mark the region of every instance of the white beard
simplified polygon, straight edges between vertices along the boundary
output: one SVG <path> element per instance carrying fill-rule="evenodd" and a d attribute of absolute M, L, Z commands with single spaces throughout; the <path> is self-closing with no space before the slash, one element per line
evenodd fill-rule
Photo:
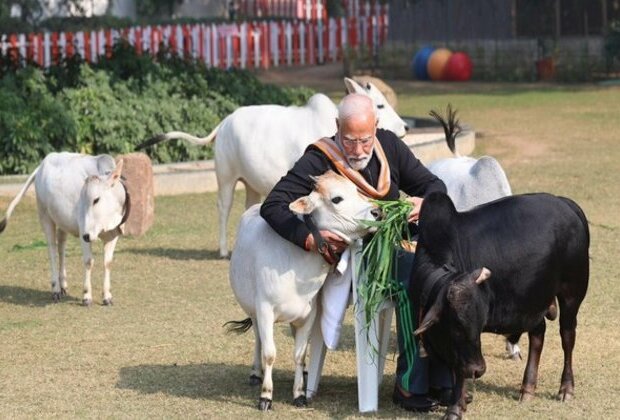
<path fill-rule="evenodd" d="M 369 162 L 371 158 L 372 154 L 360 160 L 352 160 L 348 158 L 347 159 L 348 162 L 352 169 L 359 171 L 365 169 Z"/>

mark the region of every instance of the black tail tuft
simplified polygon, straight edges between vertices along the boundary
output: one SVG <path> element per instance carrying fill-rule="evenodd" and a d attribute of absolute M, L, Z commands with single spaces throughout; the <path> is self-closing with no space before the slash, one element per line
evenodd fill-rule
<path fill-rule="evenodd" d="M 7 221 L 6 218 L 5 218 L 0 221 L 0 233 L 2 233 L 5 229 L 7 225 Z"/>
<path fill-rule="evenodd" d="M 443 127 L 446 138 L 447 143 L 449 148 L 453 154 L 456 154 L 455 141 L 457 136 L 461 133 L 462 129 L 460 122 L 457 117 L 457 111 L 452 109 L 451 104 L 448 104 L 446 111 L 447 115 L 447 120 L 437 112 L 433 110 L 429 112 L 429 115 L 437 120 Z"/>
<path fill-rule="evenodd" d="M 234 332 L 240 334 L 247 332 L 251 328 L 253 324 L 252 319 L 248 317 L 249 318 L 239 321 L 228 321 L 222 326 L 227 328 L 227 332 L 230 333 Z"/>
<path fill-rule="evenodd" d="M 167 139 L 165 134 L 159 134 L 155 136 L 136 146 L 134 150 L 137 151 L 141 150 L 147 147 L 154 145 Z"/>

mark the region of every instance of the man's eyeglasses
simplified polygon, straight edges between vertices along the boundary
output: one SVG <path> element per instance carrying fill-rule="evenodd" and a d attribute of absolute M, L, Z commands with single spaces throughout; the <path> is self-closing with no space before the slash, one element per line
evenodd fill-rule
<path fill-rule="evenodd" d="M 374 139 L 374 135 L 366 137 L 354 139 L 356 138 L 349 138 L 343 137 L 341 138 L 342 142 L 343 145 L 347 147 L 353 147 L 357 145 L 365 146 L 371 143 Z"/>

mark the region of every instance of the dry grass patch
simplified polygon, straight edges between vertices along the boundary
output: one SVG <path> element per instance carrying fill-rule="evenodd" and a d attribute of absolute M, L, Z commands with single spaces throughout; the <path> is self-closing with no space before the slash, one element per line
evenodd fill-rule
<path fill-rule="evenodd" d="M 0 236 L 0 412 L 4 418 L 246 418 L 257 415 L 255 408 L 259 390 L 247 384 L 253 348 L 253 335 L 227 336 L 221 326 L 227 320 L 245 318 L 235 301 L 227 280 L 228 261 L 217 258 L 217 222 L 215 194 L 157 198 L 156 224 L 143 239 L 120 239 L 112 271 L 113 307 L 101 307 L 102 249 L 95 243 L 96 263 L 93 278 L 95 304 L 90 309 L 80 306 L 82 273 L 80 249 L 76 238 L 68 241 L 69 297 L 59 304 L 51 304 L 47 255 L 33 200 L 28 198 L 17 209 L 5 233 Z M 546 345 L 542 357 L 538 398 L 529 405 L 516 402 L 525 363 L 505 360 L 502 339 L 487 334 L 482 343 L 488 366 L 487 374 L 475 383 L 475 400 L 468 411 L 469 418 L 616 418 L 620 353 L 620 264 L 617 260 L 620 247 L 619 187 L 620 135 L 620 90 L 589 87 L 536 89 L 515 85 L 443 85 L 402 83 L 397 89 L 402 114 L 421 115 L 452 102 L 461 112 L 462 119 L 484 133 L 475 153 L 496 155 L 505 167 L 515 192 L 546 191 L 574 198 L 585 210 L 591 222 L 591 284 L 580 314 L 575 356 L 576 400 L 563 405 L 554 399 L 559 386 L 562 358 L 557 321 L 548 324 Z M 357 403 L 353 330 L 349 311 L 340 350 L 328 353 L 319 395 L 308 410 L 297 410 L 290 405 L 293 375 L 292 340 L 285 325 L 276 327 L 277 358 L 274 376 L 274 411 L 269 417 L 357 418 Z M 390 357 L 381 391 L 379 417 L 404 417 L 408 414 L 393 407 L 390 401 L 395 365 Z M 236 199 L 232 223 L 239 219 L 242 200 Z M 9 199 L 0 197 L 0 210 L 6 209 Z M 441 413 L 425 416 L 439 419 Z"/>

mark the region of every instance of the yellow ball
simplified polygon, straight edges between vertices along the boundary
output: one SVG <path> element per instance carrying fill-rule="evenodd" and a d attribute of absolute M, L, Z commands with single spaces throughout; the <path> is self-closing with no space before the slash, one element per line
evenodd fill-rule
<path fill-rule="evenodd" d="M 442 80 L 444 72 L 446 65 L 452 54 L 450 50 L 446 48 L 439 48 L 434 51 L 431 55 L 428 61 L 427 66 L 427 70 L 429 75 L 432 80 Z"/>

